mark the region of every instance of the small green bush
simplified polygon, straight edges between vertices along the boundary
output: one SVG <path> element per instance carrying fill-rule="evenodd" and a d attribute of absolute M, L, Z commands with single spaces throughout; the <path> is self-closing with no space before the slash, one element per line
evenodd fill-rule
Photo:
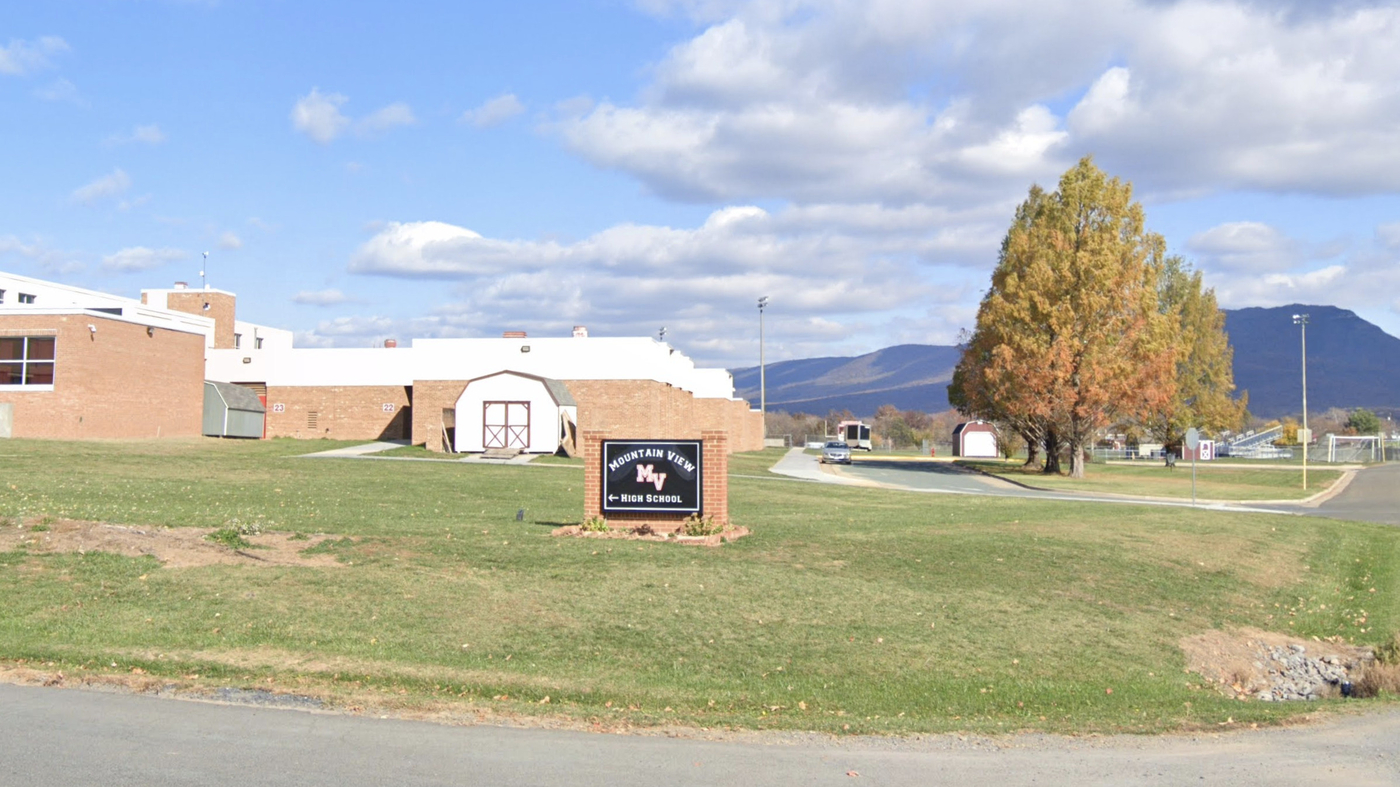
<path fill-rule="evenodd" d="M 610 528 L 606 520 L 601 517 L 591 517 L 584 521 L 580 526 L 581 531 L 586 532 L 609 532 Z"/>
<path fill-rule="evenodd" d="M 225 527 L 215 530 L 205 537 L 211 541 L 232 549 L 245 549 L 253 546 L 236 527 Z"/>
<path fill-rule="evenodd" d="M 42 522 L 30 527 L 30 532 L 43 532 L 48 531 L 51 529 L 49 525 Z"/>
<path fill-rule="evenodd" d="M 682 531 L 686 536 L 707 536 L 721 533 L 724 529 L 723 525 L 716 523 L 711 516 L 702 517 L 696 514 L 692 514 L 683 522 Z"/>

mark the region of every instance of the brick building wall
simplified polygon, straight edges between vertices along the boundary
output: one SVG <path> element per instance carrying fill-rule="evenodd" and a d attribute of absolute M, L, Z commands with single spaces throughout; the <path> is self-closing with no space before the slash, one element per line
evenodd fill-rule
<path fill-rule="evenodd" d="M 563 380 L 577 403 L 580 433 L 591 430 L 619 434 L 633 429 L 635 437 L 644 433 L 674 437 L 683 433 L 693 436 L 706 429 L 727 432 L 726 448 L 730 451 L 752 451 L 762 449 L 762 428 L 760 414 L 751 412 L 746 402 L 720 399 L 698 399 L 688 392 L 663 383 L 644 380 Z M 435 451 L 449 450 L 443 443 L 443 410 L 454 408 L 466 385 L 466 381 L 419 381 L 414 382 L 413 441 Z"/>
<path fill-rule="evenodd" d="M 723 430 L 688 430 L 683 433 L 669 432 L 639 433 L 637 424 L 632 424 L 616 429 L 580 430 L 581 451 L 584 461 L 584 519 L 602 517 L 602 441 L 617 439 L 672 439 L 681 440 L 698 439 L 702 441 L 702 514 L 719 524 L 728 524 L 730 520 L 728 507 L 727 470 L 730 449 L 727 432 Z M 660 532 L 678 532 L 687 516 L 652 512 L 611 513 L 606 519 L 614 526 L 637 526 L 645 524 Z"/>
<path fill-rule="evenodd" d="M 201 433 L 204 368 L 204 336 L 157 328 L 149 330 L 141 325 L 84 314 L 72 315 L 6 315 L 0 318 L 0 336 L 56 336 L 53 391 L 25 391 L 0 389 L 0 402 L 13 404 L 13 438 L 68 439 L 198 437 Z"/>
<path fill-rule="evenodd" d="M 167 295 L 167 306 L 169 310 L 193 314 L 212 318 L 215 322 L 214 349 L 234 349 L 235 313 L 236 299 L 234 295 L 224 292 L 201 290 L 170 291 Z M 210 306 L 207 310 L 203 307 L 206 303 Z"/>
<path fill-rule="evenodd" d="M 443 431 L 443 409 L 454 409 L 457 401 L 465 389 L 467 381 L 432 381 L 416 380 L 413 385 L 414 399 L 412 418 L 413 443 L 424 445 L 429 451 L 450 452 L 453 446 L 444 444 Z"/>
<path fill-rule="evenodd" d="M 411 387 L 401 386 L 269 386 L 267 390 L 267 408 L 266 421 L 268 437 L 324 438 L 354 440 L 387 440 L 410 439 L 412 434 Z"/>

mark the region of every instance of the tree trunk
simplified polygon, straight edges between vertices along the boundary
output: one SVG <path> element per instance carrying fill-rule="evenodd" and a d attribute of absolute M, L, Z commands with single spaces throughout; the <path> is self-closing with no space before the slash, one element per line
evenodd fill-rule
<path fill-rule="evenodd" d="M 1071 440 L 1069 452 L 1070 458 L 1070 478 L 1085 478 L 1085 472 L 1084 449 L 1082 444 L 1077 440 Z"/>
<path fill-rule="evenodd" d="M 1058 435 L 1053 431 L 1047 430 L 1044 440 L 1045 456 L 1043 474 L 1061 474 L 1059 440 Z"/>

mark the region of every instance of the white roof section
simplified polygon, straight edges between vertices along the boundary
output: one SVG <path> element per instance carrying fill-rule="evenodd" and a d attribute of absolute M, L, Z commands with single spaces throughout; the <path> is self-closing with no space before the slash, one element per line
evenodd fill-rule
<path fill-rule="evenodd" d="M 32 314 L 55 315 L 81 313 L 94 317 L 108 319 L 206 336 L 206 342 L 211 342 L 214 331 L 214 320 L 203 316 L 171 311 L 143 304 L 139 300 L 37 279 L 0 271 L 0 290 L 4 291 L 3 300 L 0 304 L 0 314 Z M 20 294 L 33 296 L 33 303 L 20 303 Z"/>
<path fill-rule="evenodd" d="M 725 369 L 697 369 L 693 361 L 670 346 L 647 337 L 610 338 L 584 337 L 414 339 L 411 347 L 385 348 L 295 348 L 288 344 L 264 342 L 262 350 L 250 349 L 248 333 L 244 333 L 242 350 L 208 350 L 207 378 L 227 382 L 261 381 L 270 386 L 360 386 L 411 385 L 417 380 L 469 381 L 506 370 L 556 380 L 652 380 L 688 391 L 698 398 L 734 399 L 733 377 Z"/>

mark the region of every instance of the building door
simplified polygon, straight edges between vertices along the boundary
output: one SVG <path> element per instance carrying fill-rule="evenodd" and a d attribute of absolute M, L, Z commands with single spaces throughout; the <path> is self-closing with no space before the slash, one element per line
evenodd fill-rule
<path fill-rule="evenodd" d="M 484 449 L 503 448 L 518 448 L 523 450 L 529 448 L 530 406 L 528 402 L 489 402 L 483 402 L 483 445 Z"/>

